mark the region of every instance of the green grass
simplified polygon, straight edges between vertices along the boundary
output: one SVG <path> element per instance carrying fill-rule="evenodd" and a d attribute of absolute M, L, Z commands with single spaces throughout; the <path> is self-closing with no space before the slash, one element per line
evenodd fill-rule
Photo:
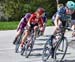
<path fill-rule="evenodd" d="M 0 22 L 0 30 L 12 30 L 16 29 L 19 22 Z"/>
<path fill-rule="evenodd" d="M 52 26 L 53 25 L 51 19 L 48 19 L 46 26 L 47 25 L 48 26 Z"/>
<path fill-rule="evenodd" d="M 14 22 L 16 21 L 12 22 L 0 22 L 0 30 L 12 30 L 16 29 L 19 22 L 20 21 Z M 52 26 L 53 25 L 50 19 L 48 19 L 47 24 L 47 26 Z"/>

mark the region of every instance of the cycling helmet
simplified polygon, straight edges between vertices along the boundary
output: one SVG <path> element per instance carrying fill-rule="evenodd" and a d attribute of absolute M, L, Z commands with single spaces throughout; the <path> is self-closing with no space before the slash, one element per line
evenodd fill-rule
<path fill-rule="evenodd" d="M 67 7 L 71 10 L 75 10 L 75 3 L 72 1 L 68 1 L 66 4 Z"/>
<path fill-rule="evenodd" d="M 38 8 L 37 11 L 41 16 L 45 11 L 45 9 L 43 8 Z"/>
<path fill-rule="evenodd" d="M 31 13 L 26 13 L 25 16 L 25 18 L 29 18 L 31 15 Z"/>

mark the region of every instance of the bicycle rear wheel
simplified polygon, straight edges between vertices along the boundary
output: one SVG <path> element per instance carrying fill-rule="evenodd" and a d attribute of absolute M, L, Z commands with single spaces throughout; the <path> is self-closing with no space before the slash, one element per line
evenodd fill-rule
<path fill-rule="evenodd" d="M 66 54 L 68 46 L 68 41 L 66 37 L 64 37 L 64 38 L 58 41 L 55 48 L 54 54 L 54 58 L 55 60 L 60 62 L 63 61 L 64 58 Z"/>

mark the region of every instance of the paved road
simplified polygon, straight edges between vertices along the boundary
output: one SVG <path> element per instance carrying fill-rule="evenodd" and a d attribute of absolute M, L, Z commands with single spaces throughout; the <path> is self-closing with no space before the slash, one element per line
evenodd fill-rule
<path fill-rule="evenodd" d="M 29 58 L 25 58 L 25 57 L 20 55 L 19 52 L 17 55 L 14 51 L 15 46 L 12 44 L 16 31 L 17 30 L 0 31 L 0 62 L 42 62 L 41 58 L 42 59 L 41 57 L 42 53 L 42 51 L 44 44 L 51 34 L 52 34 L 53 30 L 54 27 L 47 27 L 45 31 L 44 36 L 42 36 L 38 38 L 37 39 L 34 46 L 33 50 Z M 73 41 L 71 42 L 72 39 L 75 39 L 73 38 L 71 38 L 71 33 L 73 32 L 67 32 L 66 35 L 67 36 L 70 43 L 68 49 L 67 54 L 64 59 L 65 62 L 75 62 L 75 42 Z"/>

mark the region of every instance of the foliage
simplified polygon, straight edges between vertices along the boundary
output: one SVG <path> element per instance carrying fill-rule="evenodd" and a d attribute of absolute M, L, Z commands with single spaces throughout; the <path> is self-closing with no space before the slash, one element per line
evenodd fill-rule
<path fill-rule="evenodd" d="M 5 15 L 6 16 L 9 18 L 7 19 L 12 21 L 15 20 L 19 20 L 26 14 L 24 13 L 31 12 L 31 13 L 35 12 L 38 7 L 44 7 L 49 15 L 50 18 L 55 11 L 55 7 L 56 5 L 55 4 L 55 0 L 51 1 L 53 0 L 42 0 L 44 1 L 40 0 L 1 0 L 2 4 L 3 2 L 3 8 L 4 6 L 3 11 L 5 12 L 3 12 Z M 54 6 L 52 6 L 53 4 Z"/>
<path fill-rule="evenodd" d="M 4 13 L 4 14 L 3 18 L 5 16 L 8 18 L 6 19 L 10 21 L 11 19 L 11 21 L 15 20 L 19 20 L 18 21 L 26 14 L 24 13 L 30 12 L 31 13 L 35 12 L 38 7 L 42 7 L 45 8 L 46 12 L 48 16 L 48 18 L 51 18 L 52 16 L 56 11 L 56 5 L 57 7 L 56 2 L 56 0 L 0 0 L 0 4 L 2 4 L 2 8 L 3 7 L 1 12 L 0 10 L 0 12 Z M 64 4 L 68 1 L 66 0 L 59 0 L 59 3 L 64 3 Z"/>

